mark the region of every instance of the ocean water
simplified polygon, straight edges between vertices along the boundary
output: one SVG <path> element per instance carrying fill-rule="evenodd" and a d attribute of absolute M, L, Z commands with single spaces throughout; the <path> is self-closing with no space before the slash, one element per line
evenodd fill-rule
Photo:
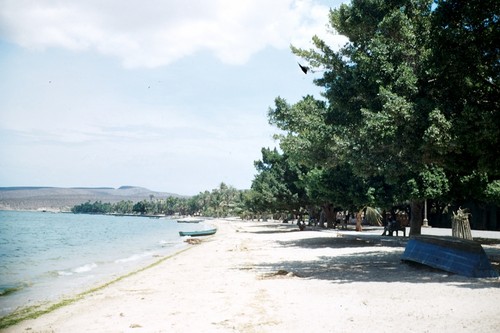
<path fill-rule="evenodd" d="M 10 313 L 20 306 L 27 306 L 46 301 L 54 301 L 66 296 L 70 296 L 106 282 L 157 261 L 160 257 L 174 253 L 186 246 L 177 231 L 184 230 L 188 231 L 208 227 L 200 224 L 179 224 L 175 220 L 140 217 L 114 216 L 58 213 L 31 212 L 0 211 L 0 316 Z"/>

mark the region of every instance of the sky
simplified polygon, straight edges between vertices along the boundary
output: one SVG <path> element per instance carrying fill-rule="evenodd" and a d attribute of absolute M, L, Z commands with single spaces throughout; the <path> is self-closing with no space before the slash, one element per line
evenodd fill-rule
<path fill-rule="evenodd" d="M 278 95 L 293 104 L 309 93 L 319 98 L 321 90 L 313 84 L 314 74 L 304 75 L 296 63 L 301 60 L 291 53 L 290 45 L 312 48 L 311 37 L 317 34 L 335 49 L 347 42 L 346 37 L 334 34 L 327 26 L 329 8 L 338 6 L 342 1 L 306 0 L 84 0 L 0 0 L 0 186 L 108 187 L 139 186 L 157 191 L 191 195 L 218 187 L 221 182 L 239 189 L 249 189 L 256 173 L 253 161 L 260 160 L 262 147 L 278 147 L 272 136 L 279 131 L 268 124 L 267 113 Z"/>

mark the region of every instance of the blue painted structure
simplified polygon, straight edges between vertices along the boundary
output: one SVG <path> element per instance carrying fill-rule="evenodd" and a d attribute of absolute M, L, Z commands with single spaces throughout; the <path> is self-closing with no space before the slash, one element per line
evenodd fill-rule
<path fill-rule="evenodd" d="M 412 261 L 450 272 L 469 277 L 486 278 L 499 276 L 497 271 L 493 269 L 489 260 L 481 245 L 473 241 L 454 237 L 421 235 L 412 237 L 408 242 L 401 260 Z"/>

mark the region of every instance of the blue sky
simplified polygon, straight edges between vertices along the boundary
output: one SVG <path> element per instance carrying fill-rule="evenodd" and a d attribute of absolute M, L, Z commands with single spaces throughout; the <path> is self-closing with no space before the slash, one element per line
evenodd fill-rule
<path fill-rule="evenodd" d="M 222 182 L 240 189 L 249 188 L 256 172 L 253 163 L 261 157 L 261 148 L 277 146 L 271 136 L 278 131 L 267 123 L 267 111 L 277 96 L 285 97 L 292 104 L 308 94 L 319 96 L 320 90 L 312 84 L 313 76 L 302 74 L 288 45 L 309 47 L 312 35 L 317 34 L 333 45 L 345 44 L 345 37 L 326 33 L 328 8 L 337 6 L 342 1 L 286 0 L 241 1 L 225 0 L 210 1 L 196 0 L 109 1 L 0 0 L 0 172 L 0 186 L 117 187 L 124 185 L 144 186 L 153 190 L 190 195 L 215 188 Z"/>

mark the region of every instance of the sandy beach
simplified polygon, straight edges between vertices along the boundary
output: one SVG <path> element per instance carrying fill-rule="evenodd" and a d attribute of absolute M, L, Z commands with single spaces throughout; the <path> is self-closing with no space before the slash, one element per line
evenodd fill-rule
<path fill-rule="evenodd" d="M 496 279 L 483 279 L 469 278 L 404 263 L 400 259 L 407 241 L 402 237 L 381 237 L 379 228 L 362 232 L 312 229 L 300 232 L 296 225 L 273 222 L 255 222 L 232 220 L 216 220 L 217 234 L 202 241 L 152 267 L 127 277 L 87 295 L 82 299 L 34 319 L 26 320 L 1 332 L 244 332 L 498 332 L 500 321 L 497 308 L 500 297 L 500 281 Z M 500 245 L 483 246 L 490 256 L 500 259 Z M 438 229 L 425 229 L 423 233 L 448 232 Z"/>

